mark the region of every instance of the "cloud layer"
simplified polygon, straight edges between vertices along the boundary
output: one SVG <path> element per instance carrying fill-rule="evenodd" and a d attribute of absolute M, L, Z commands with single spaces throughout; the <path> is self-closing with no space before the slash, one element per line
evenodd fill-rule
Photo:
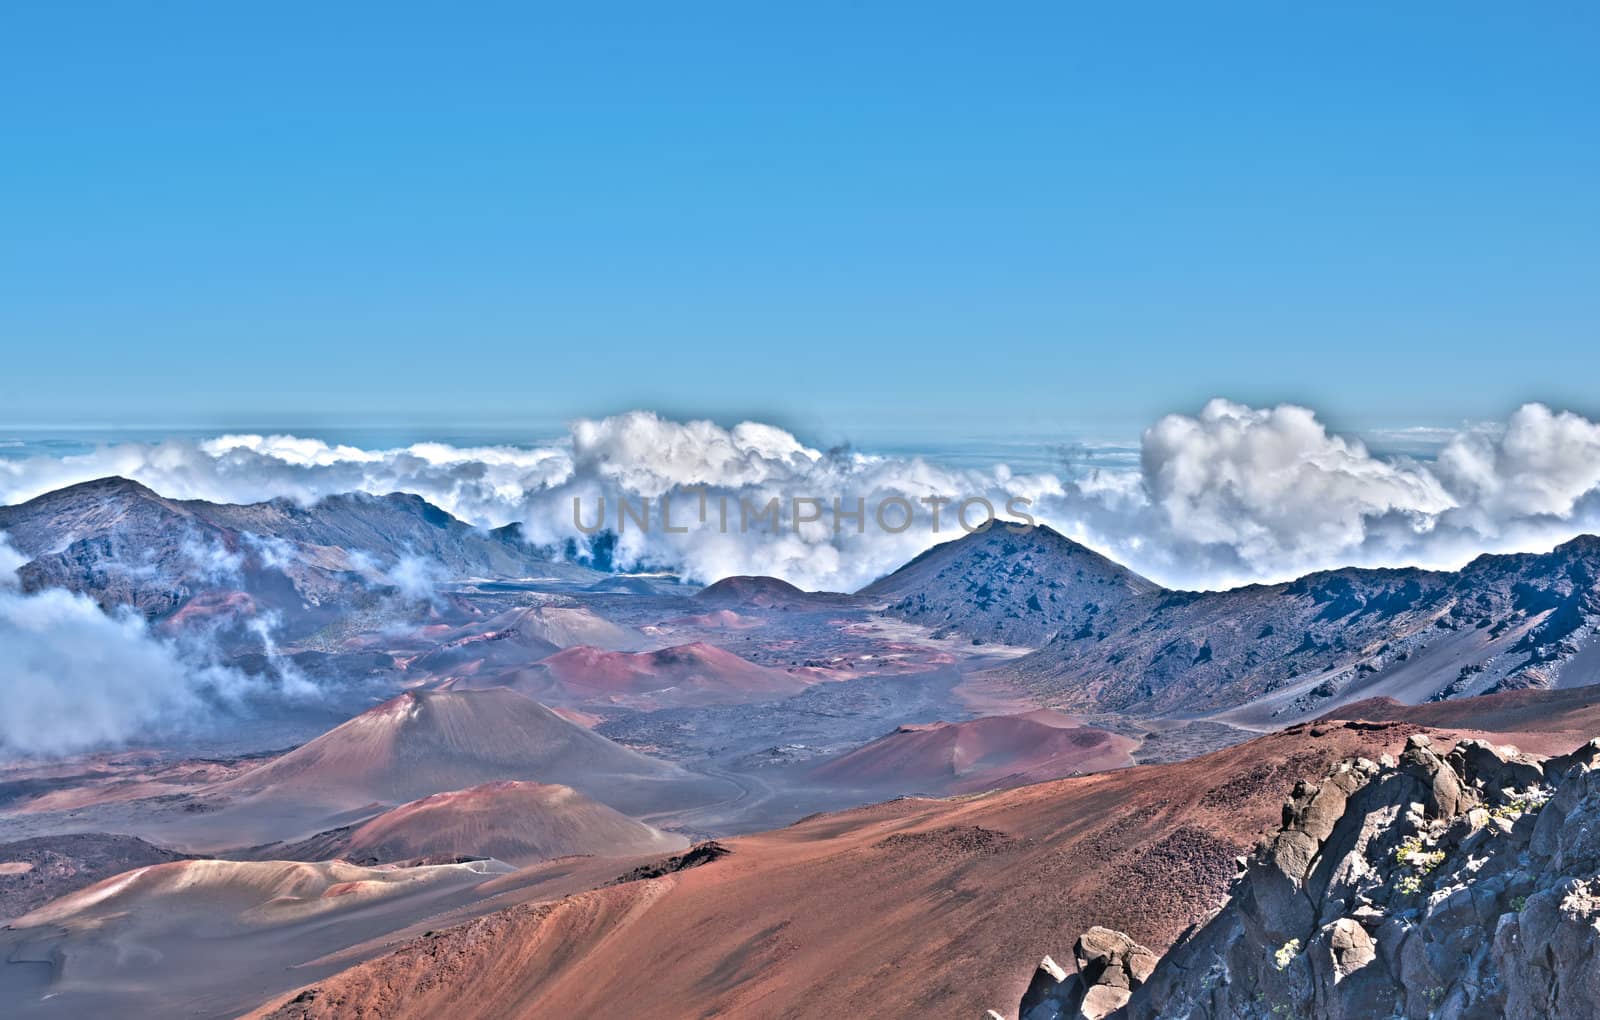
<path fill-rule="evenodd" d="M 153 635 L 142 618 L 130 612 L 107 614 L 88 598 L 57 588 L 26 594 L 20 590 L 16 570 L 24 560 L 0 536 L 0 705 L 0 758 L 57 754 L 116 744 L 150 733 L 181 731 L 213 717 L 218 707 L 234 705 L 267 682 L 215 664 L 200 645 L 189 646 Z"/>
<path fill-rule="evenodd" d="M 1379 456 L 1356 438 L 1330 433 L 1311 409 L 1290 405 L 1259 409 L 1215 399 L 1195 414 L 1170 414 L 1145 430 L 1137 468 L 1106 470 L 1065 463 L 1059 472 L 1014 473 L 1006 465 L 960 469 L 928 460 L 811 448 L 782 429 L 754 422 L 728 429 L 703 421 L 678 422 L 645 411 L 574 423 L 564 441 L 539 447 L 418 444 L 396 449 L 367 449 L 296 436 L 228 435 L 205 440 L 112 444 L 81 455 L 0 461 L 0 502 L 16 502 L 60 486 L 114 473 L 132 477 L 169 496 L 237 502 L 286 497 L 305 502 L 340 491 L 413 492 L 482 527 L 521 522 L 532 541 L 557 545 L 587 538 L 573 523 L 574 498 L 590 522 L 603 498 L 614 531 L 618 501 L 672 500 L 674 523 L 690 525 L 682 534 L 626 528 L 618 537 L 620 563 L 672 568 L 704 582 L 735 573 L 772 573 L 807 587 L 854 590 L 933 544 L 960 535 L 947 508 L 939 534 L 931 531 L 924 498 L 986 498 L 999 510 L 1013 497 L 1029 500 L 1031 515 L 1170 586 L 1219 587 L 1348 564 L 1454 566 L 1480 552 L 1546 548 L 1583 531 L 1600 530 L 1600 426 L 1577 415 L 1528 404 L 1502 424 L 1427 435 L 1418 448 L 1436 456 Z M 789 507 L 795 497 L 821 501 L 823 520 L 800 527 L 739 529 L 740 501 L 759 508 L 775 497 Z M 874 525 L 871 509 L 886 499 L 906 499 L 919 509 L 915 526 L 892 535 Z M 852 510 L 861 499 L 868 509 L 864 530 L 851 521 L 834 528 L 833 500 Z M 730 528 L 718 528 L 718 506 L 731 507 Z M 710 511 L 706 524 L 697 519 L 702 494 Z M 425 564 L 407 574 L 429 578 Z"/>

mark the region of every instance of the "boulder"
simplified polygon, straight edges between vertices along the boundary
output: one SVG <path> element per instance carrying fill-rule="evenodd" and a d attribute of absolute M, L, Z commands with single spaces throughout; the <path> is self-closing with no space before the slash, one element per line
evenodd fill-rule
<path fill-rule="evenodd" d="M 1113 1016 L 1142 1020 L 1265 1020 L 1285 1016 L 1340 1020 L 1386 1016 L 1467 1020 L 1600 1017 L 1600 742 L 1590 742 L 1568 755 L 1543 759 L 1479 741 L 1464 741 L 1443 755 L 1426 735 L 1415 735 L 1396 763 L 1353 760 L 1332 768 L 1320 781 L 1297 783 L 1285 803 L 1282 828 L 1249 857 L 1227 900 L 1209 920 L 1189 930 L 1159 961 L 1121 932 L 1092 928 L 1075 945 L 1078 975 L 1050 980 L 1061 1009 L 1047 1019 Z"/>

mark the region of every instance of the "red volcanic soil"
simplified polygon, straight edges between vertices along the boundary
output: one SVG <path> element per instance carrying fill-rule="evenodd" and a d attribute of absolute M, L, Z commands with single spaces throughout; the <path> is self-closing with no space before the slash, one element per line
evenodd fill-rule
<path fill-rule="evenodd" d="M 1046 709 L 1020 715 L 992 716 L 964 722 L 905 726 L 869 744 L 820 765 L 810 773 L 814 780 L 853 789 L 874 789 L 902 793 L 951 794 L 995 789 L 1132 765 L 1136 740 L 1097 728 L 1079 725 L 1073 718 Z"/>
<path fill-rule="evenodd" d="M 568 784 L 607 803 L 648 805 L 652 796 L 666 795 L 665 784 L 686 778 L 680 769 L 629 750 L 559 716 L 541 704 L 502 688 L 479 691 L 411 692 L 391 699 L 263 766 L 214 788 L 217 792 L 243 797 L 258 795 L 305 804 L 355 808 L 375 802 L 396 803 L 503 779 L 520 779 Z"/>
<path fill-rule="evenodd" d="M 509 685 L 532 696 L 559 702 L 622 702 L 648 699 L 651 703 L 678 705 L 732 704 L 788 697 L 808 686 L 805 679 L 780 670 L 759 666 L 723 649 L 704 643 L 694 643 L 648 652 L 630 653 L 606 651 L 586 646 L 565 649 L 516 674 Z"/>
<path fill-rule="evenodd" d="M 491 857 L 517 865 L 577 854 L 625 856 L 672 852 L 688 846 L 684 838 L 663 833 L 563 786 L 529 782 L 505 781 L 435 795 L 398 807 L 354 829 L 337 847 L 338 856 L 359 862 L 385 862 L 456 856 Z"/>
<path fill-rule="evenodd" d="M 758 628 L 765 624 L 765 620 L 740 615 L 731 609 L 721 609 L 701 614 L 684 616 L 662 621 L 665 626 L 687 626 L 708 629 L 741 630 Z"/>
<path fill-rule="evenodd" d="M 421 939 L 276 1003 L 275 1019 L 451 1016 L 460 1020 L 609 1015 L 672 1020 L 688 1017 L 974 1016 L 1017 1002 L 1039 957 L 1068 951 L 1075 936 L 1095 923 L 1123 930 L 1159 950 L 1218 903 L 1235 868 L 1233 858 L 1280 822 L 1282 798 L 1298 778 L 1318 778 L 1330 763 L 1350 755 L 1398 751 L 1415 725 L 1391 723 L 1295 728 L 1183 763 L 1122 769 L 958 800 L 903 799 L 839 814 L 817 816 L 773 832 L 725 840 L 732 854 L 693 870 L 574 895 L 552 904 L 517 906 Z"/>

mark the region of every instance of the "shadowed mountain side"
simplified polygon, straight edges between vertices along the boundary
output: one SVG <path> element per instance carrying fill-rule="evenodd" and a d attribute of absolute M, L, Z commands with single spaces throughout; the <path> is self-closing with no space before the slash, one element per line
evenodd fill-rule
<path fill-rule="evenodd" d="M 1284 806 L 1281 829 L 1247 858 L 1225 904 L 1206 923 L 1191 930 L 1162 958 L 1117 931 L 1094 927 L 1073 946 L 1076 973 L 1070 975 L 1044 960 L 1019 1007 L 1020 1020 L 1112 1017 L 1122 1020 L 1272 1020 L 1283 1015 L 1319 1020 L 1377 1017 L 1502 1018 L 1509 1020 L 1588 1020 L 1600 1014 L 1600 984 L 1595 981 L 1600 902 L 1589 892 L 1600 878 L 1600 853 L 1593 836 L 1600 819 L 1600 740 L 1589 740 L 1561 755 L 1546 757 L 1473 739 L 1446 746 L 1417 733 L 1398 760 L 1358 758 L 1341 762 L 1315 782 L 1296 783 Z"/>

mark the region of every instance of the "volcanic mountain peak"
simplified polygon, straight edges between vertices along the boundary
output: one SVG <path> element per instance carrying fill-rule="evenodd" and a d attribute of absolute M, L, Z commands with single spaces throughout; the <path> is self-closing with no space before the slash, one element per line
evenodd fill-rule
<path fill-rule="evenodd" d="M 646 652 L 614 652 L 582 645 L 564 649 L 539 661 L 513 681 L 517 687 L 553 700 L 602 701 L 616 698 L 666 700 L 676 704 L 730 703 L 784 697 L 801 691 L 807 682 L 778 669 L 761 666 L 713 644 L 695 642 Z"/>
<path fill-rule="evenodd" d="M 661 832 L 593 800 L 565 785 L 503 780 L 467 789 L 435 794 L 393 809 L 353 830 L 339 848 L 340 856 L 380 862 L 465 855 L 490 857 L 521 866 L 537 861 L 578 854 L 626 856 L 675 851 L 687 846 L 688 840 Z"/>
<path fill-rule="evenodd" d="M 708 586 L 693 596 L 696 600 L 717 605 L 751 605 L 767 608 L 778 608 L 806 602 L 810 594 L 794 585 L 775 577 L 760 575 L 737 575 L 724 578 Z"/>
<path fill-rule="evenodd" d="M 237 795 L 302 798 L 308 802 L 352 808 L 377 802 L 398 803 L 503 779 L 529 779 L 567 784 L 606 801 L 633 779 L 656 781 L 679 777 L 678 769 L 624 748 L 553 713 L 543 705 L 503 687 L 477 691 L 411 691 L 384 702 L 276 760 L 225 784 L 221 791 Z"/>
<path fill-rule="evenodd" d="M 1056 634 L 1092 630 L 1098 615 L 1121 604 L 1163 591 L 1157 584 L 1043 525 L 1012 530 L 1012 526 L 999 524 L 931 548 L 891 574 L 862 589 L 861 595 L 889 599 L 888 614 L 980 640 L 1037 647 Z"/>
<path fill-rule="evenodd" d="M 947 794 L 1013 786 L 1128 765 L 1138 741 L 1100 729 L 1081 725 L 1074 719 L 1048 709 L 1018 715 L 991 716 L 955 723 L 908 724 L 860 748 L 822 763 L 813 770 L 814 777 L 852 787 L 911 793 Z"/>
<path fill-rule="evenodd" d="M 192 515 L 180 502 L 166 499 L 140 483 L 117 475 L 88 481 L 53 490 L 16 505 L 0 507 L 0 530 L 6 533 L 11 546 L 29 557 L 65 547 L 86 536 L 106 536 L 115 529 L 138 528 L 146 530 L 162 527 L 183 528 Z"/>
<path fill-rule="evenodd" d="M 509 623 L 522 633 L 536 636 L 560 648 L 578 645 L 589 645 L 616 651 L 632 651 L 640 647 L 646 639 L 638 631 L 618 625 L 586 607 L 550 605 L 529 607 L 508 613 Z"/>
<path fill-rule="evenodd" d="M 697 641 L 679 645 L 671 646 L 642 654 L 653 664 L 664 666 L 682 664 L 705 664 L 712 663 L 724 665 L 748 667 L 754 665 L 734 654 L 716 645 L 701 641 Z"/>

